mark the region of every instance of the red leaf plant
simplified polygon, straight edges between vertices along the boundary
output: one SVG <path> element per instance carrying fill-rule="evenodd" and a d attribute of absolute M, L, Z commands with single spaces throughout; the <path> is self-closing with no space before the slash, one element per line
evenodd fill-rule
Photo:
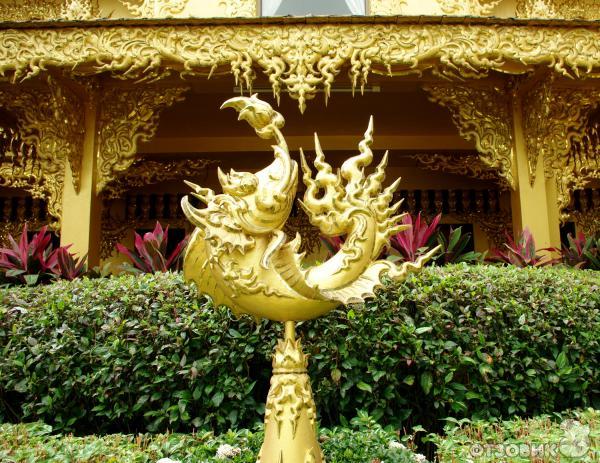
<path fill-rule="evenodd" d="M 168 232 L 169 228 L 168 226 L 163 230 L 161 223 L 157 222 L 152 232 L 145 233 L 143 237 L 139 234 L 135 232 L 134 247 L 132 251 L 119 242 L 116 247 L 118 252 L 126 256 L 131 262 L 125 265 L 125 269 L 137 273 L 147 273 L 164 272 L 181 269 L 182 259 L 183 253 L 188 242 L 188 235 L 177 244 L 174 250 L 167 257 Z"/>
<path fill-rule="evenodd" d="M 411 214 L 407 214 L 403 217 L 402 224 L 411 226 L 391 237 L 390 242 L 393 249 L 400 253 L 401 260 L 409 262 L 416 262 L 419 256 L 428 250 L 428 243 L 436 231 L 441 219 L 441 214 L 437 214 L 428 226 L 425 220 L 421 218 L 421 213 L 419 213 L 414 221 Z"/>
<path fill-rule="evenodd" d="M 537 250 L 534 238 L 530 230 L 526 227 L 515 242 L 513 237 L 507 234 L 507 241 L 501 249 L 492 249 L 489 257 L 487 261 L 510 264 L 522 268 L 530 266 L 546 266 L 553 265 L 559 262 L 559 259 L 554 259 L 547 255 L 538 254 L 538 251 L 558 252 L 553 248 L 546 248 Z"/>
<path fill-rule="evenodd" d="M 25 224 L 18 243 L 13 237 L 9 235 L 9 247 L 0 249 L 0 271 L 9 283 L 27 284 L 32 285 L 47 282 L 56 278 L 62 278 L 71 280 L 80 276 L 86 271 L 85 258 L 77 259 L 68 251 L 69 246 L 65 246 L 54 249 L 51 241 L 52 237 L 48 230 L 47 226 L 42 227 L 29 241 L 27 224 Z"/>

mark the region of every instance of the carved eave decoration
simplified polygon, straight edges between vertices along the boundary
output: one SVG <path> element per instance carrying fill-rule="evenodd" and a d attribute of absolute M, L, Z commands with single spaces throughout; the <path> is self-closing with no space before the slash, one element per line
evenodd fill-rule
<path fill-rule="evenodd" d="M 82 104 L 78 96 L 68 88 L 52 78 L 48 78 L 48 85 L 44 87 L 20 88 L 11 85 L 0 89 L 0 105 L 16 117 L 20 133 L 24 142 L 36 147 L 36 162 L 40 170 L 29 180 L 29 186 L 24 186 L 34 197 L 45 198 L 48 203 L 48 213 L 56 222 L 60 220 L 63 187 L 66 162 L 70 164 L 74 188 L 78 190 L 79 184 L 84 125 Z"/>
<path fill-rule="evenodd" d="M 136 161 L 138 143 L 150 141 L 157 131 L 161 111 L 184 99 L 184 94 L 189 87 L 166 87 L 155 84 L 150 85 L 139 85 L 133 88 L 112 88 L 105 90 L 98 123 L 99 136 L 97 193 L 101 193 L 108 183 L 120 176 Z"/>
<path fill-rule="evenodd" d="M 109 182 L 103 190 L 104 199 L 115 199 L 123 197 L 126 192 L 136 188 L 140 188 L 158 184 L 164 182 L 173 180 L 192 179 L 207 175 L 207 171 L 210 166 L 215 165 L 217 161 L 203 158 L 193 159 L 185 158 L 187 159 L 168 161 L 158 161 L 144 158 L 138 160 L 120 176 Z"/>
<path fill-rule="evenodd" d="M 535 174 L 539 160 L 543 160 L 545 177 L 557 181 L 558 205 L 562 220 L 568 220 L 567 208 L 574 190 L 586 187 L 591 180 L 600 178 L 600 161 L 597 146 L 591 143 L 589 130 L 593 129 L 588 125 L 591 115 L 600 105 L 600 87 L 563 87 L 556 84 L 550 79 L 532 91 L 524 100 L 524 127 L 526 134 L 531 184 L 535 181 Z"/>
<path fill-rule="evenodd" d="M 548 66 L 561 75 L 588 77 L 600 75 L 600 52 L 595 44 L 600 43 L 600 32 L 594 24 L 587 28 L 534 26 L 480 19 L 478 24 L 436 24 L 409 22 L 397 24 L 296 24 L 192 25 L 176 25 L 122 26 L 117 20 L 109 27 L 103 27 L 104 22 L 85 28 L 5 29 L 0 31 L 0 72 L 18 81 L 38 75 L 50 66 L 63 68 L 74 75 L 87 75 L 108 72 L 122 78 L 155 80 L 174 71 L 184 77 L 195 75 L 208 75 L 228 68 L 242 88 L 250 89 L 258 71 L 267 76 L 277 97 L 284 91 L 298 101 L 301 111 L 320 90 L 328 97 L 335 80 L 343 68 L 349 68 L 350 83 L 356 88 L 364 87 L 371 72 L 386 75 L 420 75 L 425 72 L 445 78 L 484 78 L 492 71 L 511 73 L 524 73 L 536 66 Z"/>
<path fill-rule="evenodd" d="M 503 189 L 509 189 L 510 186 L 504 177 L 500 176 L 498 171 L 481 161 L 481 157 L 476 153 L 456 153 L 452 152 L 446 153 L 438 152 L 436 153 L 424 152 L 411 155 L 410 157 L 416 161 L 419 168 L 431 171 L 437 171 L 452 174 L 466 176 L 473 179 L 495 182 Z"/>
<path fill-rule="evenodd" d="M 505 90 L 492 86 L 442 85 L 429 85 L 424 87 L 431 101 L 445 107 L 450 111 L 453 122 L 463 138 L 474 141 L 482 163 L 490 169 L 495 169 L 511 188 L 515 188 L 512 170 L 513 161 L 510 102 Z"/>

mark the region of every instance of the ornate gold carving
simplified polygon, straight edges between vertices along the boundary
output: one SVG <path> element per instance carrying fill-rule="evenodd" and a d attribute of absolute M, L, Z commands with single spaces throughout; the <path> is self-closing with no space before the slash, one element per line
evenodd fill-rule
<path fill-rule="evenodd" d="M 600 214 L 598 213 L 598 209 L 594 210 L 590 210 L 582 212 L 579 211 L 571 213 L 569 216 L 570 220 L 574 221 L 577 226 L 578 231 L 582 232 L 587 236 L 594 236 L 600 234 Z M 600 204 L 597 206 L 600 207 Z"/>
<path fill-rule="evenodd" d="M 466 78 L 487 76 L 493 70 L 511 73 L 522 73 L 536 66 L 551 66 L 556 73 L 571 76 L 600 76 L 600 53 L 591 45 L 600 41 L 600 30 L 589 28 L 556 27 L 467 25 L 401 24 L 388 25 L 370 24 L 332 25 L 300 25 L 182 26 L 64 28 L 31 30 L 0 30 L 0 74 L 11 74 L 17 80 L 38 75 L 48 66 L 57 66 L 78 75 L 111 72 L 122 77 L 155 79 L 171 71 L 188 74 L 207 75 L 228 65 L 240 85 L 251 88 L 257 67 L 267 75 L 277 97 L 283 89 L 299 102 L 300 109 L 322 89 L 328 97 L 335 78 L 345 67 L 349 68 L 351 84 L 356 87 L 364 86 L 371 72 L 392 75 L 422 74 L 425 70 L 437 76 Z"/>
<path fill-rule="evenodd" d="M 585 188 L 594 180 L 600 180 L 600 122 L 594 121 L 586 125 L 582 134 L 572 140 L 571 149 L 567 157 L 561 163 L 562 169 L 556 172 L 558 184 L 559 198 L 559 206 L 565 220 L 568 215 L 566 210 L 570 202 L 572 193 L 576 190 Z M 597 104 L 600 105 L 600 98 Z M 555 163 L 554 168 L 558 167 Z"/>
<path fill-rule="evenodd" d="M 189 89 L 185 87 L 171 87 L 167 88 L 156 85 L 143 85 L 132 88 L 113 88 L 106 91 L 103 99 L 104 103 L 101 107 L 99 122 L 98 180 L 97 185 L 98 193 L 102 192 L 106 185 L 127 170 L 136 159 L 138 143 L 149 141 L 155 134 L 158 127 L 160 112 L 175 103 L 184 99 L 183 94 Z"/>
<path fill-rule="evenodd" d="M 530 165 L 530 180 L 535 181 L 535 170 L 539 156 L 543 156 L 545 176 L 549 179 L 555 178 L 557 183 L 558 197 L 558 205 L 562 220 L 566 220 L 568 215 L 565 211 L 569 204 L 572 191 L 586 186 L 591 179 L 599 178 L 600 170 L 596 148 L 590 148 L 596 143 L 591 139 L 596 137 L 597 129 L 588 126 L 590 114 L 600 106 L 600 88 L 591 87 L 585 88 L 566 88 L 554 86 L 549 82 L 533 91 L 525 101 L 525 114 L 524 125 L 528 147 L 528 154 Z"/>
<path fill-rule="evenodd" d="M 459 130 L 461 136 L 468 140 L 473 140 L 480 155 L 480 160 L 491 169 L 496 169 L 500 177 L 504 178 L 511 188 L 515 187 L 512 171 L 513 156 L 512 151 L 512 142 L 510 101 L 501 89 L 494 87 L 481 87 L 458 85 L 430 85 L 423 88 L 428 92 L 430 100 L 449 109 L 454 123 Z"/>
<path fill-rule="evenodd" d="M 418 153 L 410 156 L 417 161 L 419 167 L 431 171 L 439 171 L 457 175 L 461 175 L 476 179 L 494 181 L 504 188 L 510 188 L 505 178 L 500 176 L 498 171 L 483 163 L 477 154 L 466 153 Z"/>
<path fill-rule="evenodd" d="M 37 162 L 41 169 L 40 178 L 36 178 L 28 189 L 35 197 L 45 197 L 48 202 L 48 213 L 54 220 L 59 220 L 61 215 L 62 193 L 66 161 L 70 163 L 73 174 L 73 182 L 76 190 L 79 186 L 79 179 L 84 126 L 82 105 L 76 95 L 53 79 L 48 79 L 49 88 L 18 88 L 11 86 L 0 89 L 0 104 L 15 116 L 24 142 L 36 146 Z"/>
<path fill-rule="evenodd" d="M 62 8 L 61 13 L 61 17 L 68 20 L 88 20 L 94 18 L 94 7 L 92 4 L 91 0 L 66 0 Z"/>
<path fill-rule="evenodd" d="M 219 5 L 225 8 L 225 13 L 227 17 L 255 17 L 259 16 L 257 9 L 259 3 L 255 0 L 220 0 Z"/>
<path fill-rule="evenodd" d="M 0 6 L 0 20 L 7 21 L 21 21 L 62 19 L 73 20 L 85 20 L 90 19 L 96 15 L 97 11 L 96 3 L 89 0 L 23 0 L 18 2 L 4 3 Z"/>
<path fill-rule="evenodd" d="M 538 161 L 540 156 L 544 157 L 544 153 L 552 150 L 552 144 L 556 142 L 556 137 L 548 137 L 548 134 L 556 130 L 555 124 L 561 124 L 564 122 L 550 119 L 551 87 L 552 83 L 552 79 L 548 79 L 533 89 L 524 97 L 522 106 L 523 120 L 523 127 L 525 134 L 527 153 L 530 185 L 533 186 L 535 182 Z M 562 131 L 558 129 L 559 134 Z"/>
<path fill-rule="evenodd" d="M 559 18 L 568 19 L 582 19 L 595 20 L 600 19 L 600 4 L 595 0 L 519 0 L 517 3 L 517 16 L 521 17 L 555 19 Z"/>
<path fill-rule="evenodd" d="M 458 15 L 485 16 L 492 14 L 493 10 L 504 0 L 436 0 L 445 14 Z"/>
<path fill-rule="evenodd" d="M 160 18 L 178 15 L 184 11 L 190 0 L 143 0 L 131 2 L 126 0 L 119 0 L 133 15 L 144 18 Z"/>
<path fill-rule="evenodd" d="M 324 263 L 305 268 L 299 249 L 302 238 L 298 234 L 291 242 L 282 230 L 291 212 L 298 184 L 298 164 L 290 158 L 286 140 L 281 131 L 285 122 L 283 116 L 255 96 L 237 97 L 225 102 L 221 108 L 233 108 L 253 127 L 260 138 L 273 140 L 274 161 L 256 174 L 231 170 L 229 175 L 217 170 L 223 194 L 190 183 L 194 196 L 207 206 L 199 209 L 191 205 L 187 196 L 182 199 L 182 208 L 189 221 L 196 227 L 189 242 L 184 259 L 184 277 L 195 282 L 200 292 L 211 296 L 215 305 L 226 304 L 236 313 L 285 322 L 285 339 L 278 344 L 273 362 L 274 370 L 265 413 L 265 438 L 258 460 L 264 463 L 321 463 L 323 459 L 316 436 L 315 421 L 316 413 L 306 369 L 306 360 L 295 337 L 295 321 L 312 319 L 325 314 L 340 304 L 363 301 L 374 294 L 384 274 L 400 282 L 411 272 L 420 270 L 424 262 L 437 252 L 438 247 L 416 261 L 398 266 L 388 260 L 377 260 L 390 236 L 409 227 L 400 222 L 404 214 L 396 214 L 401 203 L 391 204 L 400 180 L 383 189 L 388 153 L 370 175 L 365 176 L 365 168 L 372 163 L 373 123 L 372 117 L 359 148 L 359 154 L 346 160 L 336 173 L 328 163 L 315 134 L 315 176 L 301 150 L 301 164 L 306 190 L 300 203 L 312 224 L 328 237 L 346 235 L 346 240 L 338 252 Z"/>
<path fill-rule="evenodd" d="M 286 339 L 278 341 L 273 358 L 273 374 L 271 378 L 271 384 L 265 408 L 265 444 L 261 449 L 256 463 L 275 463 L 276 461 L 309 463 L 324 462 L 322 453 L 314 437 L 305 449 L 298 454 L 289 451 L 293 448 L 290 443 L 282 438 L 282 434 L 288 438 L 302 440 L 305 436 L 300 435 L 306 428 L 316 435 L 316 407 L 314 401 L 309 377 L 307 373 L 307 358 L 302 350 L 300 341 L 286 335 Z M 280 455 L 280 459 L 272 460 L 273 455 Z"/>
<path fill-rule="evenodd" d="M 425 259 L 397 267 L 389 261 L 377 260 L 390 235 L 408 227 L 399 222 L 403 216 L 395 214 L 400 204 L 389 206 L 400 180 L 382 189 L 388 153 L 370 176 L 365 177 L 364 170 L 372 161 L 373 123 L 372 118 L 359 147 L 360 153 L 346 161 L 338 172 L 334 174 L 315 136 L 316 159 L 313 163 L 318 172 L 314 178 L 305 157 L 301 153 L 303 180 L 307 188 L 301 204 L 311 223 L 327 236 L 347 235 L 347 239 L 337 255 L 326 262 L 306 270 L 302 266 L 302 255 L 297 253 L 302 238 L 298 235 L 289 243 L 282 229 L 291 211 L 297 186 L 297 163 L 290 158 L 286 142 L 280 130 L 284 124 L 283 116 L 266 103 L 253 96 L 232 98 L 222 107 L 234 107 L 263 139 L 275 139 L 273 164 L 255 174 L 231 171 L 228 175 L 219 170 L 219 177 L 224 193 L 217 196 L 212 190 L 194 185 L 194 196 L 208 206 L 201 209 L 192 207 L 186 196 L 182 202 L 183 210 L 189 220 L 197 227 L 190 241 L 184 267 L 186 277 L 195 281 L 200 290 L 212 295 L 216 304 L 225 303 L 235 312 L 282 321 L 311 319 L 321 315 L 342 303 L 359 302 L 370 296 L 381 283 L 380 276 L 385 273 L 391 278 L 403 280 L 409 272 L 420 268 Z M 279 305 L 285 300 L 285 309 Z"/>
<path fill-rule="evenodd" d="M 369 15 L 397 15 L 402 14 L 403 7 L 407 5 L 407 0 L 370 0 L 369 5 Z"/>
<path fill-rule="evenodd" d="M 470 211 L 456 214 L 456 217 L 467 223 L 477 224 L 482 230 L 490 242 L 494 246 L 500 246 L 507 241 L 507 234 L 512 236 L 512 218 L 510 213 L 504 210 L 494 212 Z"/>
<path fill-rule="evenodd" d="M 111 182 L 107 183 L 103 190 L 104 197 L 108 199 L 114 199 L 122 197 L 125 192 L 132 189 L 155 184 L 171 180 L 197 177 L 202 174 L 207 172 L 208 166 L 215 164 L 216 160 L 204 159 L 186 159 L 163 162 L 164 161 L 154 161 L 146 159 L 140 159 L 133 163 L 130 168 L 121 175 L 114 178 Z"/>

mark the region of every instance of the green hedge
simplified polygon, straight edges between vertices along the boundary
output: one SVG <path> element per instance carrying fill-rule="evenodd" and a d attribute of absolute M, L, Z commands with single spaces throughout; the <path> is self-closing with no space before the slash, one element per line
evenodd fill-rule
<path fill-rule="evenodd" d="M 52 427 L 41 423 L 13 425 L 0 425 L 0 462 L 15 463 L 156 463 L 163 459 L 173 463 L 217 463 L 226 461 L 232 463 L 255 463 L 263 438 L 262 431 L 239 430 L 216 436 L 209 432 L 193 434 L 113 435 L 77 437 L 52 434 Z M 331 430 L 324 429 L 320 435 L 322 448 L 328 463 L 365 463 L 374 462 L 399 463 L 427 463 L 425 459 L 398 442 L 398 436 L 363 418 L 351 429 L 338 428 Z"/>
<path fill-rule="evenodd" d="M 311 356 L 310 371 L 322 421 L 325 425 L 345 424 L 361 408 L 381 422 L 401 426 L 423 425 L 429 430 L 439 429 L 445 416 L 477 418 L 545 413 L 581 406 L 599 406 L 600 394 L 600 277 L 598 272 L 561 269 L 519 269 L 508 267 L 458 265 L 439 268 L 430 268 L 397 287 L 390 287 L 365 305 L 334 312 L 322 319 L 304 324 L 298 329 Z M 0 414 L 6 421 L 42 420 L 61 430 L 90 431 L 188 430 L 194 427 L 219 430 L 250 425 L 261 419 L 270 373 L 270 353 L 282 327 L 271 323 L 256 325 L 247 318 L 236 320 L 227 309 L 213 310 L 207 301 L 196 302 L 196 291 L 184 284 L 180 275 L 161 274 L 66 282 L 32 288 L 24 287 L 0 290 Z"/>
<path fill-rule="evenodd" d="M 446 427 L 444 436 L 431 435 L 426 438 L 436 446 L 436 462 L 443 463 L 469 462 L 476 463 L 529 463 L 533 462 L 572 463 L 596 463 L 600 461 L 600 410 L 589 409 L 573 411 L 559 416 L 540 416 L 530 419 L 515 419 L 501 423 L 480 421 L 472 422 L 449 423 Z"/>

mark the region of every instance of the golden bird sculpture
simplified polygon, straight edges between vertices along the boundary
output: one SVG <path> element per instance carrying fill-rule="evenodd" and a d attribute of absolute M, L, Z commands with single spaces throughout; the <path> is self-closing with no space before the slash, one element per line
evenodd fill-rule
<path fill-rule="evenodd" d="M 388 157 L 387 151 L 378 166 L 367 176 L 364 169 L 372 163 L 373 117 L 359 145 L 359 154 L 348 159 L 335 171 L 326 161 L 318 137 L 315 133 L 315 175 L 300 149 L 301 164 L 306 190 L 300 204 L 312 224 L 326 237 L 347 236 L 338 253 L 322 263 L 307 267 L 301 252 L 301 235 L 289 240 L 282 229 L 291 211 L 296 194 L 298 179 L 298 165 L 290 156 L 287 143 L 281 131 L 285 119 L 267 103 L 254 96 L 230 98 L 220 108 L 234 108 L 262 139 L 273 140 L 274 160 L 270 165 L 256 173 L 230 171 L 228 175 L 217 170 L 223 194 L 186 182 L 205 207 L 195 208 L 185 196 L 181 205 L 187 218 L 195 227 L 184 257 L 184 277 L 196 283 L 200 292 L 211 296 L 215 306 L 226 305 L 236 314 L 246 314 L 285 323 L 285 338 L 278 343 L 273 359 L 273 374 L 265 411 L 265 439 L 259 455 L 258 463 L 321 463 L 324 459 L 316 438 L 316 412 L 306 368 L 307 360 L 295 335 L 295 322 L 317 318 L 344 304 L 361 302 L 373 296 L 383 276 L 398 281 L 405 279 L 409 272 L 417 272 L 438 249 L 433 249 L 415 262 L 406 262 L 399 266 L 389 261 L 378 259 L 391 236 L 408 227 L 401 223 L 403 215 L 397 213 L 401 202 L 391 204 L 400 179 L 383 188 Z"/>

